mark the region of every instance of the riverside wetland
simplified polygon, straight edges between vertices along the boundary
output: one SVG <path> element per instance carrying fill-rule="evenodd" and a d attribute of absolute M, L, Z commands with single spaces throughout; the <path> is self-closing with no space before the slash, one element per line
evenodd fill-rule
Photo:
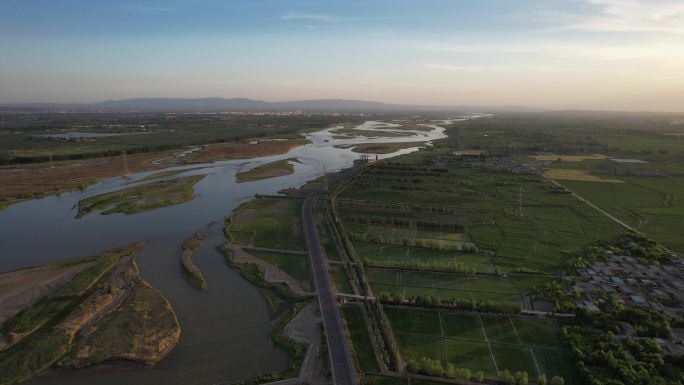
<path fill-rule="evenodd" d="M 226 243 L 222 225 L 224 218 L 255 195 L 276 195 L 280 190 L 298 187 L 321 176 L 324 170 L 333 172 L 352 165 L 358 154 L 334 146 L 371 142 L 436 140 L 445 137 L 442 128 L 403 137 L 381 138 L 348 137 L 344 139 L 332 139 L 334 127 L 306 133 L 296 146 L 289 146 L 288 140 L 267 142 L 273 155 L 259 151 L 257 158 L 228 156 L 228 160 L 218 160 L 213 163 L 177 162 L 152 164 L 147 172 L 131 167 L 127 175 L 101 180 L 89 187 L 42 198 L 14 203 L 0 212 L 0 223 L 12 223 L 0 235 L 4 256 L 0 261 L 0 271 L 6 271 L 94 255 L 121 245 L 144 240 L 146 244 L 136 258 L 141 277 L 166 297 L 177 318 L 183 334 L 177 345 L 159 362 L 148 368 L 131 365 L 123 354 L 103 364 L 85 360 L 77 366 L 89 366 L 82 369 L 52 366 L 45 375 L 29 381 L 34 384 L 90 384 L 95 382 L 105 384 L 133 383 L 160 384 L 176 381 L 189 384 L 244 381 L 261 373 L 279 372 L 290 365 L 289 355 L 278 342 L 275 347 L 268 337 L 280 313 L 271 308 L 262 292 L 225 263 L 220 247 Z M 292 158 L 298 158 L 291 175 L 237 183 L 234 175 L 248 163 L 250 168 Z M 286 260 L 289 255 L 276 252 L 254 252 L 260 257 L 292 275 L 304 291 L 308 290 L 308 263 L 303 255 L 294 255 L 305 264 Z M 185 279 L 188 275 L 179 260 L 184 241 L 199 230 L 205 238 L 192 252 L 192 262 L 203 275 L 207 290 L 197 290 Z M 148 203 L 169 193 L 176 194 L 166 181 L 181 181 L 184 191 L 193 193 L 171 205 L 148 207 Z M 104 215 L 93 214 L 77 216 L 81 201 L 96 211 L 109 210 L 124 202 L 146 209 L 120 210 Z M 284 238 L 286 251 L 301 251 L 304 247 Z M 258 144 L 244 144 L 245 149 L 261 151 Z M 41 242 L 31 241 L 35 233 L 41 233 Z M 288 214 L 299 220 L 301 213 L 292 210 Z M 406 149 L 379 157 L 393 156 L 413 149 Z M 98 343 L 98 353 L 111 348 Z M 118 157 L 119 173 L 123 173 L 122 157 Z M 35 169 L 47 172 L 60 168 L 56 163 L 55 168 Z M 367 122 L 361 128 L 375 127 L 376 123 Z M 99 329 L 104 337 L 111 331 Z M 289 147 L 282 153 L 282 143 Z M 217 145 L 232 148 L 233 144 Z M 159 159 L 158 153 L 148 156 Z"/>

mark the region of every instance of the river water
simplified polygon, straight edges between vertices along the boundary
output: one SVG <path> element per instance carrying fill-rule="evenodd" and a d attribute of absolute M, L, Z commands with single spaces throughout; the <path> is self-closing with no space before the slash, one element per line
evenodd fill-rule
<path fill-rule="evenodd" d="M 143 277 L 166 296 L 175 310 L 182 328 L 181 341 L 169 355 L 151 369 L 128 364 L 113 364 L 78 370 L 59 370 L 29 382 L 33 384 L 170 384 L 197 385 L 244 380 L 258 374 L 282 369 L 286 363 L 286 354 L 271 345 L 268 335 L 271 328 L 269 308 L 259 291 L 226 265 L 216 248 L 225 242 L 222 230 L 224 219 L 237 207 L 257 194 L 277 194 L 279 190 L 290 187 L 296 188 L 322 175 L 323 171 L 332 172 L 351 166 L 360 154 L 334 146 L 370 143 L 429 141 L 446 137 L 442 128 L 431 125 L 432 131 L 415 131 L 412 136 L 370 138 L 358 137 L 335 139 L 330 128 L 306 135 L 313 143 L 292 150 L 286 154 L 243 160 L 219 161 L 211 164 L 174 167 L 166 169 L 194 169 L 180 175 L 207 175 L 195 187 L 195 198 L 187 203 L 133 215 L 117 214 L 105 216 L 93 213 L 76 220 L 77 204 L 81 199 L 143 183 L 136 181 L 159 170 L 103 180 L 82 192 L 78 191 L 19 203 L 0 211 L 0 272 L 66 259 L 95 255 L 108 249 L 143 240 L 148 242 L 137 258 Z M 179 265 L 180 243 L 197 231 L 203 232 L 208 236 L 193 258 L 205 276 L 209 289 L 205 292 L 194 289 L 187 282 Z M 235 172 L 266 163 L 286 158 L 298 158 L 294 174 L 265 180 L 242 183 L 235 183 Z M 382 129 L 390 131 L 397 126 L 368 121 L 356 128 L 363 129 Z M 384 158 L 417 150 L 412 148 L 378 156 Z"/>

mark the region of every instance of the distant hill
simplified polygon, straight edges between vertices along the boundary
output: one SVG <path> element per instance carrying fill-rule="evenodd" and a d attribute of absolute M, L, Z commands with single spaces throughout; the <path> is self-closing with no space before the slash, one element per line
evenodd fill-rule
<path fill-rule="evenodd" d="M 534 112 L 543 110 L 529 107 L 508 106 L 496 107 L 470 106 L 448 106 L 404 105 L 392 104 L 370 101 L 335 99 L 307 100 L 297 101 L 271 102 L 241 98 L 200 98 L 196 99 L 178 98 L 139 98 L 137 99 L 109 100 L 95 103 L 76 103 L 70 104 L 48 103 L 14 103 L 0 104 L 0 110 L 58 110 L 81 111 L 106 111 L 111 112 L 124 111 L 159 112 L 214 112 L 218 111 L 263 112 L 273 111 L 280 112 L 300 110 L 306 112 L 373 112 L 377 113 L 392 112 Z"/>

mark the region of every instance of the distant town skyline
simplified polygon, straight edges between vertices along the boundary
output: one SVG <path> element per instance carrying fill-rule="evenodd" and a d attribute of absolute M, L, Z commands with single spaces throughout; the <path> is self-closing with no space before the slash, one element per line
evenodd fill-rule
<path fill-rule="evenodd" d="M 684 3 L 680 0 L 491 0 L 487 1 L 445 0 L 340 0 L 328 1 L 296 0 L 178 0 L 160 1 L 10 0 L 0 3 L 0 103 L 33 102 L 71 103 L 146 97 L 184 98 L 239 97 L 272 101 L 319 99 L 353 99 L 417 105 L 467 105 L 496 106 L 515 105 L 554 109 L 658 111 L 684 111 Z"/>

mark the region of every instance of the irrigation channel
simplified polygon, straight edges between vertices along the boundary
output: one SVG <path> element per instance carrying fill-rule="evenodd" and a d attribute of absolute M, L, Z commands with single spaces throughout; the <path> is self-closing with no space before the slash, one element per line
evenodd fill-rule
<path fill-rule="evenodd" d="M 364 143 L 376 143 L 429 141 L 445 137 L 444 129 L 434 125 L 432 131 L 416 131 L 412 136 L 367 138 L 358 136 L 341 139 L 330 132 L 333 128 L 307 134 L 312 143 L 292 150 L 286 154 L 243 160 L 218 161 L 210 164 L 172 167 L 165 170 L 188 169 L 182 176 L 206 174 L 205 178 L 195 186 L 195 198 L 187 203 L 132 215 L 119 214 L 109 215 L 92 214 L 76 219 L 78 202 L 84 198 L 149 182 L 140 180 L 158 170 L 104 180 L 82 191 L 77 191 L 19 203 L 0 211 L 0 272 L 67 259 L 95 255 L 103 251 L 141 240 L 148 242 L 137 258 L 143 277 L 167 297 L 178 316 L 182 329 L 181 341 L 168 356 L 151 369 L 126 363 L 115 363 L 77 370 L 59 369 L 29 382 L 33 384 L 211 384 L 245 380 L 258 374 L 283 369 L 286 363 L 286 354 L 272 346 L 268 336 L 271 329 L 270 311 L 259 291 L 226 265 L 217 247 L 226 242 L 222 230 L 224 218 L 237 207 L 257 194 L 277 194 L 280 189 L 299 186 L 322 175 L 323 171 L 333 172 L 351 166 L 360 154 L 334 146 Z M 205 292 L 192 288 L 184 278 L 179 261 L 180 246 L 183 240 L 197 231 L 202 231 L 207 237 L 200 249 L 195 252 L 194 260 L 205 276 L 209 289 Z M 298 158 L 293 175 L 237 184 L 234 173 L 276 160 Z M 375 122 L 366 122 L 356 128 L 392 130 L 392 125 Z M 378 156 L 384 158 L 415 151 L 416 147 Z"/>

